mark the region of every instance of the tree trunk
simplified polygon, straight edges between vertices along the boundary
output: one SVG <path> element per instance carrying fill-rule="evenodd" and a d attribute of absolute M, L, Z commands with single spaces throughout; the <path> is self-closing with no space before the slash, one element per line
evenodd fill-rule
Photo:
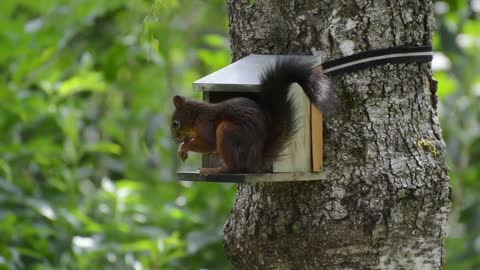
<path fill-rule="evenodd" d="M 450 190 L 445 158 L 445 149 L 435 109 L 436 96 L 430 89 L 431 67 L 427 64 L 410 63 L 406 64 L 389 64 L 331 78 L 345 110 L 324 122 L 324 154 L 329 180 L 310 182 L 239 184 L 234 206 L 224 229 L 225 252 L 234 266 L 242 269 L 441 269 L 444 253 L 442 240 L 445 236 Z M 313 50 L 319 52 L 325 61 L 365 51 L 400 46 L 431 45 L 432 17 L 432 2 L 416 0 L 392 1 L 343 0 L 335 1 L 308 0 L 228 0 L 231 42 L 234 61 L 251 53 L 270 54 L 311 54 Z"/>

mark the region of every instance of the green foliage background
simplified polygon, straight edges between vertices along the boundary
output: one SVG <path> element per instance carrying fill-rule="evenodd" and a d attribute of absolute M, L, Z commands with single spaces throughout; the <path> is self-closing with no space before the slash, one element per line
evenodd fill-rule
<path fill-rule="evenodd" d="M 220 232 L 234 198 L 234 185 L 175 183 L 173 173 L 180 164 L 173 157 L 176 150 L 169 137 L 170 98 L 175 92 L 193 96 L 190 82 L 230 62 L 225 0 L 155 0 L 0 0 L 0 236 L 0 269 L 232 269 L 223 254 Z M 480 95 L 480 24 L 477 19 L 480 6 L 479 1 L 437 1 L 438 32 L 434 40 L 435 49 L 449 60 L 436 73 L 439 84 L 441 122 L 449 151 L 454 203 L 449 229 L 450 236 L 446 242 L 448 269 L 478 269 L 480 265 Z M 189 160 L 187 166 L 195 166 L 195 160 Z"/>

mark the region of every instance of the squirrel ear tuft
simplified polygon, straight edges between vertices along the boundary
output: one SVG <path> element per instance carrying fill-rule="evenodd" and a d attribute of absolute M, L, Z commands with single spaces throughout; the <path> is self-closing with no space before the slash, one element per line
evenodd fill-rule
<path fill-rule="evenodd" d="M 180 95 L 175 95 L 173 99 L 173 103 L 176 108 L 179 108 L 185 105 L 185 97 L 179 96 Z"/>

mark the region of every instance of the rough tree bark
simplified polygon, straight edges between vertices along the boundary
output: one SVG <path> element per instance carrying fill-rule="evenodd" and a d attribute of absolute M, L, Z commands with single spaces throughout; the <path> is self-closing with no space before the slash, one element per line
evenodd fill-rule
<path fill-rule="evenodd" d="M 333 81 L 345 109 L 333 118 L 326 120 L 324 135 L 326 167 L 330 174 L 327 181 L 309 182 L 240 184 L 233 209 L 224 229 L 225 253 L 237 269 L 441 269 L 444 253 L 442 241 L 445 235 L 450 190 L 445 158 L 445 148 L 435 109 L 435 94 L 430 89 L 430 64 L 406 64 L 389 64 L 335 77 Z M 325 61 L 364 51 L 399 46 L 430 45 L 433 22 L 431 1 L 411 0 L 392 1 L 342 0 L 335 1 L 317 0 L 228 0 L 231 42 L 234 61 L 251 53 L 270 54 L 309 54 L 313 51 L 319 51 Z"/>

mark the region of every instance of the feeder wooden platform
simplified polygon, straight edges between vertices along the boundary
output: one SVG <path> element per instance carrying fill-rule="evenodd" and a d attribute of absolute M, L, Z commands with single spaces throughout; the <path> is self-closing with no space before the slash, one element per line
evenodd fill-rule
<path fill-rule="evenodd" d="M 310 181 L 325 180 L 326 178 L 327 172 L 315 173 L 301 172 L 279 173 L 250 174 L 214 174 L 206 176 L 200 175 L 198 171 L 177 171 L 177 181 L 207 182 L 228 183 L 251 183 L 274 182 L 304 181 Z"/>

